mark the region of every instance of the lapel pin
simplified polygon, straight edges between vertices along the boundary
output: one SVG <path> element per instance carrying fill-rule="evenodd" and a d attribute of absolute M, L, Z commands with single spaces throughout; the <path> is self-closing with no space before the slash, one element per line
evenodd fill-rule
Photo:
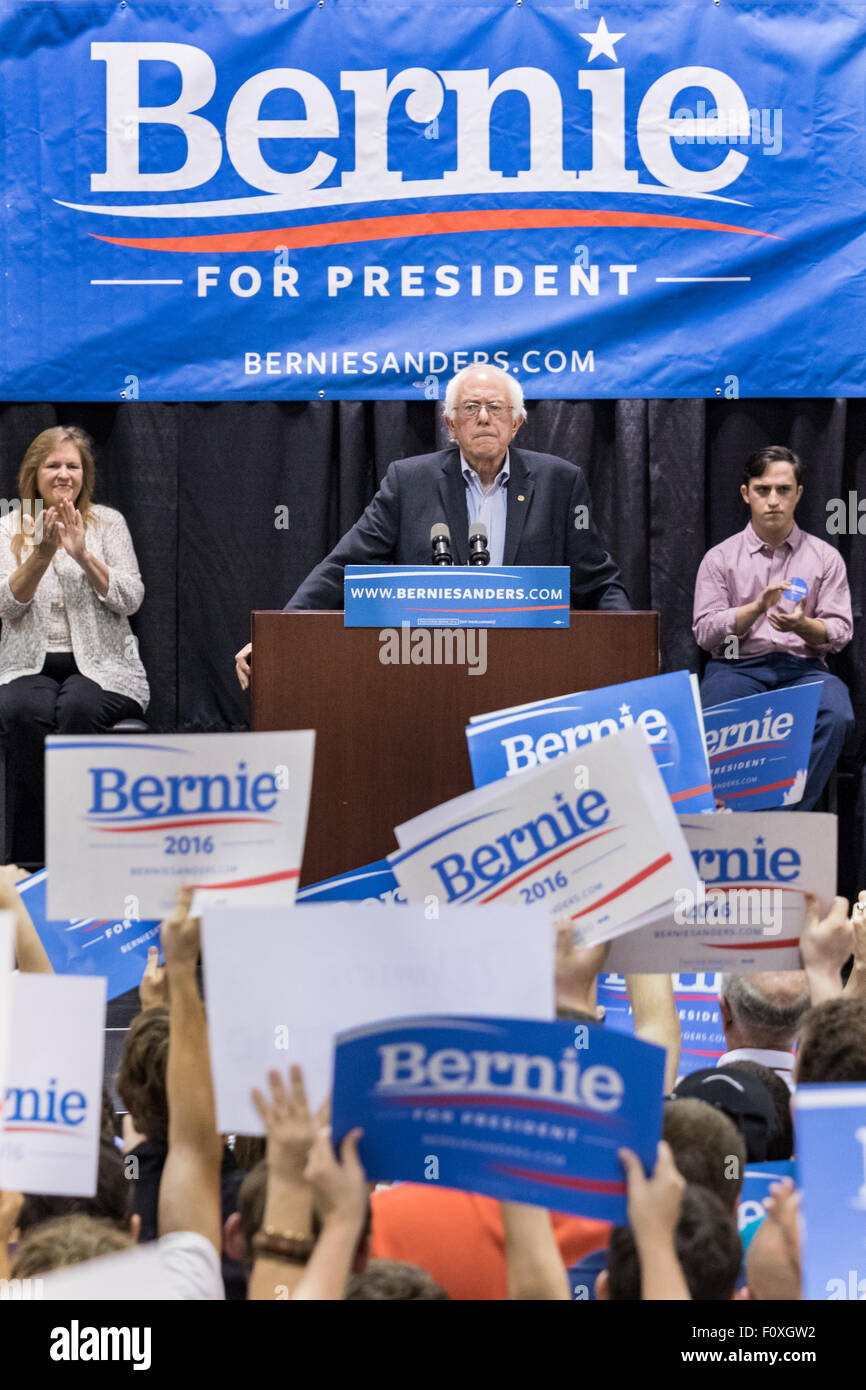
<path fill-rule="evenodd" d="M 517 500 L 522 503 L 525 499 L 523 494 L 519 494 Z"/>

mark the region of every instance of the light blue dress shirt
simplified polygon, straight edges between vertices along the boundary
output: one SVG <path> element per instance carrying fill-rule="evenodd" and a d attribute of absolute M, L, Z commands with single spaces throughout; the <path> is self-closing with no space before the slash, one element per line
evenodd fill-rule
<path fill-rule="evenodd" d="M 490 486 L 485 489 L 479 476 L 466 460 L 461 451 L 461 467 L 467 490 L 467 505 L 469 526 L 476 522 L 481 522 L 487 527 L 490 566 L 501 566 L 503 562 L 507 508 L 507 484 L 509 477 L 509 454 L 507 450 L 503 465 Z"/>

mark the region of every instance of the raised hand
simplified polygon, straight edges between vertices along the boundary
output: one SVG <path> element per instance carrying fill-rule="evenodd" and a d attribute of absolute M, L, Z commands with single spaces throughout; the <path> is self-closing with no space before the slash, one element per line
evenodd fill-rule
<path fill-rule="evenodd" d="M 168 1004 L 168 988 L 165 967 L 159 965 L 159 952 L 157 946 L 151 946 L 148 951 L 148 957 L 139 987 L 139 997 L 142 1012 Z"/>
<path fill-rule="evenodd" d="M 23 871 L 13 864 L 0 866 L 0 910 L 13 910 L 18 901 L 17 883 L 21 877 L 26 876 Z"/>
<path fill-rule="evenodd" d="M 23 1193 L 13 1191 L 0 1191 L 0 1278 L 5 1286 L 10 1274 L 8 1248 L 11 1236 L 16 1227 L 24 1201 Z"/>
<path fill-rule="evenodd" d="M 16 1226 L 24 1203 L 24 1197 L 21 1192 L 5 1190 L 0 1192 L 0 1247 L 7 1245 Z"/>
<path fill-rule="evenodd" d="M 770 1195 L 763 1200 L 767 1213 L 767 1220 L 774 1223 L 781 1236 L 793 1270 L 800 1275 L 799 1214 L 802 1194 L 796 1190 L 794 1180 L 788 1176 L 770 1186 Z"/>
<path fill-rule="evenodd" d="M 83 519 L 69 498 L 62 498 L 57 505 L 59 541 L 68 554 L 80 564 L 86 556 L 86 533 Z"/>
<path fill-rule="evenodd" d="M 677 1169 L 672 1150 L 665 1140 L 658 1143 L 656 1164 L 650 1179 L 645 1176 L 641 1162 L 633 1150 L 619 1149 L 619 1157 L 626 1170 L 628 1193 L 628 1218 L 639 1249 L 661 1238 L 673 1241 L 686 1180 Z"/>
<path fill-rule="evenodd" d="M 600 1019 L 604 1018 L 604 1010 L 597 1007 L 594 1001 L 594 987 L 598 974 L 603 969 L 610 943 L 589 947 L 575 946 L 573 923 L 567 918 L 559 918 L 556 923 L 555 972 L 555 990 L 557 1007 L 574 1009 Z"/>
<path fill-rule="evenodd" d="M 293 1183 L 303 1182 L 305 1170 L 316 1133 L 316 1123 L 310 1113 L 302 1071 L 298 1065 L 292 1065 L 289 1071 L 289 1089 L 287 1090 L 280 1072 L 275 1069 L 268 1073 L 270 1099 L 255 1087 L 252 1092 L 253 1102 L 266 1130 L 269 1174 Z"/>
<path fill-rule="evenodd" d="M 250 684 L 250 665 L 252 654 L 252 643 L 248 643 L 235 655 L 236 671 L 237 677 L 243 691 L 248 689 Z"/>
<path fill-rule="evenodd" d="M 848 917 L 848 900 L 837 896 L 828 915 L 821 920 L 819 902 L 816 894 L 807 891 L 805 895 L 806 923 L 800 938 L 800 953 L 809 983 L 812 1006 L 838 996 L 842 991 L 841 970 L 854 948 L 854 929 Z"/>
<path fill-rule="evenodd" d="M 866 963 L 866 890 L 862 890 L 858 896 L 858 900 L 854 905 L 851 918 L 853 937 L 853 946 L 855 958 L 859 963 Z"/>
<path fill-rule="evenodd" d="M 57 508 L 53 506 L 42 511 L 37 521 L 35 531 L 37 535 L 41 530 L 41 537 L 35 553 L 45 559 L 52 559 L 61 543 L 61 533 L 59 527 L 59 517 Z"/>
<path fill-rule="evenodd" d="M 326 1125 L 319 1128 L 309 1155 L 305 1176 L 312 1189 L 314 1203 L 322 1221 L 344 1221 L 360 1230 L 366 1218 L 368 1199 L 366 1176 L 358 1154 L 358 1143 L 364 1132 L 358 1128 L 352 1130 L 344 1138 L 338 1159 L 332 1144 L 330 1126 Z"/>
<path fill-rule="evenodd" d="M 193 891 L 189 886 L 177 889 L 175 907 L 166 919 L 161 923 L 160 932 L 166 969 L 170 972 L 173 968 L 194 967 L 198 961 L 200 950 L 200 920 L 196 917 L 191 917 L 190 913 Z"/>

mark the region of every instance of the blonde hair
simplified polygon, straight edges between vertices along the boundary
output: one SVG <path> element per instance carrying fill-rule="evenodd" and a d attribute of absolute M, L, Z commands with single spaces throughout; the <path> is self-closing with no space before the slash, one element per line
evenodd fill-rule
<path fill-rule="evenodd" d="M 86 528 L 92 512 L 92 497 L 95 481 L 95 464 L 93 443 L 89 435 L 78 426 L 55 426 L 41 432 L 30 444 L 21 463 L 18 478 L 18 489 L 23 511 L 29 506 L 31 516 L 37 515 L 37 503 L 41 503 L 37 482 L 38 470 L 56 448 L 63 443 L 72 443 L 77 449 L 82 465 L 83 478 L 81 491 L 75 503 Z M 12 540 L 11 547 L 16 560 L 20 562 L 24 536 L 20 527 Z"/>
<path fill-rule="evenodd" d="M 131 1236 L 119 1230 L 113 1223 L 82 1214 L 73 1214 L 41 1223 L 27 1236 L 18 1248 L 12 1267 L 12 1277 L 17 1278 L 32 1277 L 128 1249 L 134 1245 Z"/>

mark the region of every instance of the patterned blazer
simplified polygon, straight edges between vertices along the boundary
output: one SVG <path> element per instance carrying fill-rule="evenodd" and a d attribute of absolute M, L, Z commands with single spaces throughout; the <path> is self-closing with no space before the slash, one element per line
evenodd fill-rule
<path fill-rule="evenodd" d="M 95 592 L 77 562 L 60 547 L 30 602 L 20 603 L 13 595 L 8 581 L 19 565 L 10 546 L 21 521 L 14 511 L 0 519 L 0 685 L 41 671 L 46 656 L 51 603 L 63 597 L 71 635 L 73 655 L 80 672 L 106 690 L 130 697 L 146 709 L 150 694 L 147 679 L 127 617 L 138 610 L 145 594 L 130 533 L 121 513 L 109 507 L 93 505 L 87 527 L 85 544 L 92 555 L 108 566 L 110 586 L 104 599 Z M 20 557 L 22 561 L 28 556 L 26 541 Z"/>

